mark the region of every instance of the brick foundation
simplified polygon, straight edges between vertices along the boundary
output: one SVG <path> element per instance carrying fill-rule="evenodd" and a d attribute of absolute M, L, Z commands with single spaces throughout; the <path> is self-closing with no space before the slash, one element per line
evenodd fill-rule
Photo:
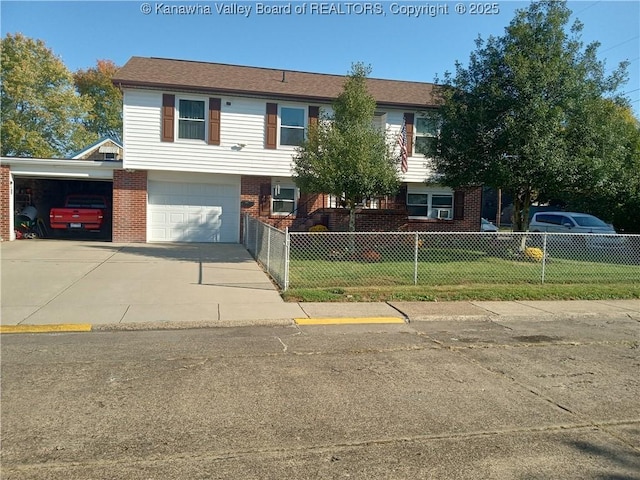
<path fill-rule="evenodd" d="M 298 211 L 293 216 L 270 216 L 260 212 L 260 184 L 270 184 L 270 177 L 257 177 L 243 176 L 241 180 L 241 202 L 243 202 L 242 212 L 282 230 L 286 228 L 296 231 L 307 231 L 312 225 L 323 224 L 331 231 L 348 231 L 349 213 L 345 208 L 330 209 L 325 207 L 326 195 L 302 195 L 298 202 Z M 432 219 L 416 220 L 408 218 L 404 201 L 399 202 L 395 201 L 383 204 L 394 208 L 382 209 L 359 209 L 356 214 L 356 231 L 479 231 L 482 203 L 482 190 L 479 186 L 465 189 L 464 216 L 462 220 L 444 220 Z"/>
<path fill-rule="evenodd" d="M 482 202 L 482 188 L 465 188 L 464 216 L 463 220 L 415 219 L 409 219 L 405 209 L 401 208 L 382 210 L 384 209 L 359 209 L 356 213 L 356 231 L 422 231 L 431 232 L 479 231 Z M 348 231 L 349 215 L 348 209 L 325 209 L 321 213 L 328 218 L 327 228 L 331 231 Z"/>
<path fill-rule="evenodd" d="M 12 213 L 10 210 L 10 197 L 12 193 L 11 191 L 10 178 L 10 165 L 0 165 L 0 240 L 7 241 L 11 238 L 10 231 L 10 220 Z"/>
<path fill-rule="evenodd" d="M 124 170 L 114 170 L 113 183 L 113 226 L 112 241 L 118 243 L 146 243 L 147 218 L 147 171 L 128 172 Z"/>

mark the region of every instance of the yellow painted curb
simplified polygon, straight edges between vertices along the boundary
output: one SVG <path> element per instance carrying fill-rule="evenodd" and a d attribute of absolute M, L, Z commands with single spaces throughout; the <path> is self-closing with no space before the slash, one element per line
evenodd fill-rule
<path fill-rule="evenodd" d="M 348 317 L 344 318 L 296 318 L 294 320 L 297 325 L 337 325 L 360 324 L 401 324 L 405 323 L 402 318 L 394 317 L 361 317 L 351 318 Z"/>
<path fill-rule="evenodd" d="M 52 325 L 0 325 L 0 334 L 21 333 L 55 333 L 78 332 L 88 332 L 92 330 L 92 324 L 54 324 Z"/>

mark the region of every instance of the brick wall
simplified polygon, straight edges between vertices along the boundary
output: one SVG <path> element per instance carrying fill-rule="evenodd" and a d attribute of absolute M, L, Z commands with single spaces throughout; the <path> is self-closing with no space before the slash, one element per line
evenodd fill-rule
<path fill-rule="evenodd" d="M 288 216 L 270 215 L 260 215 L 260 188 L 262 184 L 267 184 L 271 185 L 271 177 L 243 176 L 241 179 L 241 212 L 255 218 L 259 218 L 263 222 L 282 230 L 286 228 L 306 231 L 309 227 L 321 222 L 321 219 L 313 214 L 324 206 L 324 195 L 302 195 L 298 201 L 298 211 L 293 215 Z"/>
<path fill-rule="evenodd" d="M 482 204 L 482 188 L 465 188 L 464 216 L 463 220 L 448 220 L 430 219 L 418 220 L 408 219 L 406 211 L 401 209 L 386 210 L 372 209 L 361 209 L 356 211 L 356 231 L 480 231 L 480 219 Z M 322 212 L 329 218 L 327 226 L 332 231 L 348 231 L 349 214 L 347 209 L 327 209 Z"/>
<path fill-rule="evenodd" d="M 10 165 L 0 165 L 0 240 L 7 241 L 10 239 L 10 220 L 12 213 L 10 210 L 10 197 L 11 193 L 10 182 Z"/>
<path fill-rule="evenodd" d="M 408 220 L 405 205 L 393 203 L 396 208 L 384 209 L 361 209 L 356 212 L 356 230 L 361 231 L 479 231 L 482 205 L 482 187 L 474 187 L 465 189 L 464 216 L 463 220 L 440 220 L 436 219 L 414 220 Z M 270 177 L 257 177 L 243 176 L 241 180 L 241 202 L 253 202 L 253 205 L 242 208 L 242 212 L 254 217 L 279 229 L 287 228 L 299 231 L 307 231 L 311 226 L 321 223 L 327 226 L 330 231 L 348 231 L 349 214 L 347 209 L 331 209 L 325 208 L 325 195 L 301 195 L 298 204 L 299 211 L 294 215 L 286 217 L 278 216 L 260 216 L 260 185 L 266 183 L 270 184 Z"/>
<path fill-rule="evenodd" d="M 127 243 L 126 242 L 142 243 L 146 242 L 147 216 L 147 171 L 128 172 L 124 170 L 114 170 L 113 187 L 113 229 L 112 238 L 113 242 Z"/>

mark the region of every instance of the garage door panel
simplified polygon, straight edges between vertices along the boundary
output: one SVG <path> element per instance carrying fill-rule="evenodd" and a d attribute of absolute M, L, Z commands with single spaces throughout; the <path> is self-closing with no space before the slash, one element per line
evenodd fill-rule
<path fill-rule="evenodd" d="M 151 241 L 212 242 L 239 242 L 239 205 L 240 201 L 238 187 L 234 185 L 181 183 L 150 181 L 148 189 L 149 237 Z"/>

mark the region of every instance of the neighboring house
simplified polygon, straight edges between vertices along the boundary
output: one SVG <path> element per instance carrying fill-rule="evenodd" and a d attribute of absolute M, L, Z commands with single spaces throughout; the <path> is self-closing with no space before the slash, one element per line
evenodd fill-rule
<path fill-rule="evenodd" d="M 332 230 L 346 230 L 348 212 L 340 206 L 340 200 L 327 195 L 301 195 L 292 178 L 292 158 L 310 123 L 317 122 L 321 114 L 343 90 L 345 76 L 178 60 L 133 57 L 119 70 L 113 81 L 123 91 L 124 153 L 122 168 L 113 171 L 113 242 L 179 241 L 192 242 L 238 242 L 241 238 L 241 214 L 248 214 L 280 228 L 306 229 L 316 223 L 324 223 Z M 432 83 L 368 79 L 368 89 L 377 101 L 375 124 L 387 131 L 390 144 L 395 146 L 402 124 L 406 122 L 409 149 L 408 168 L 399 194 L 393 198 L 363 199 L 363 207 L 356 219 L 358 230 L 478 231 L 480 227 L 481 187 L 455 191 L 443 186 L 426 185 L 425 181 L 434 177 L 427 158 L 415 152 L 415 146 L 434 136 L 435 132 L 421 112 L 435 108 Z"/>
<path fill-rule="evenodd" d="M 89 146 L 71 156 L 72 159 L 88 160 L 95 161 L 122 161 L 123 157 L 123 147 L 122 143 L 119 139 L 109 136 L 105 136 Z"/>

